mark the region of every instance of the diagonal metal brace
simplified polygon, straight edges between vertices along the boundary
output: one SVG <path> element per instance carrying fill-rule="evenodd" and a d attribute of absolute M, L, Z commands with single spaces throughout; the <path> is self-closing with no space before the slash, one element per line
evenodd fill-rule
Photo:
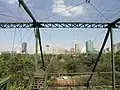
<path fill-rule="evenodd" d="M 101 55 L 106 43 L 107 42 L 110 31 L 108 30 L 107 32 L 104 40 L 100 51 L 96 61 L 94 66 L 92 70 L 92 72 L 95 72 L 95 70 L 99 61 Z M 93 75 L 93 73 L 92 73 L 89 78 L 87 82 L 87 85 L 89 85 L 89 81 L 90 81 Z"/>
<path fill-rule="evenodd" d="M 33 21 L 34 22 L 38 22 L 36 20 L 27 6 L 24 2 L 23 0 L 18 0 L 20 6 L 21 4 L 25 11 L 26 11 Z"/>

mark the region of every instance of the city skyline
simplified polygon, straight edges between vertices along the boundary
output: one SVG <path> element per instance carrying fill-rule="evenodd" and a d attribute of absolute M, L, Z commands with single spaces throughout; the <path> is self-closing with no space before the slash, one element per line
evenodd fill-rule
<path fill-rule="evenodd" d="M 74 46 L 75 44 L 79 44 L 80 45 L 80 50 L 81 52 L 85 52 L 86 53 L 86 41 L 84 43 L 80 43 L 80 41 L 76 40 L 72 42 L 72 44 L 53 44 L 52 42 L 51 44 L 44 44 L 42 46 L 44 51 L 45 45 L 52 45 L 53 47 L 56 47 L 56 46 L 61 48 L 63 48 L 67 50 L 70 51 L 71 48 L 74 48 L 75 46 Z M 27 47 L 28 49 L 27 50 L 28 50 L 28 53 L 34 53 L 35 52 L 35 45 L 32 45 L 26 42 L 28 44 L 28 47 Z M 19 53 L 21 52 L 22 49 L 21 44 L 20 45 L 17 44 L 17 45 L 15 45 L 13 51 L 15 51 Z M 9 47 L 6 45 L 6 48 L 2 48 L 2 49 L 0 49 L 0 52 L 3 52 L 3 51 L 12 51 L 11 47 L 10 49 L 8 49 Z M 107 43 L 109 46 L 106 45 L 106 47 L 104 48 L 105 50 L 106 48 L 110 47 L 110 44 Z M 99 51 L 99 49 L 98 48 L 94 47 L 96 50 Z M 114 43 L 114 46 L 115 44 L 119 43 L 118 41 L 117 43 Z M 89 41 L 88 39 L 87 41 Z M 3 47 L 5 47 L 5 45 Z M 96 45 L 93 45 L 96 46 Z M 101 46 L 99 45 L 99 46 Z M 31 47 L 33 47 L 31 48 Z M 102 44 L 102 43 L 101 44 Z M 100 47 L 99 47 L 100 48 Z M 39 51 L 39 50 L 38 51 Z"/>
<path fill-rule="evenodd" d="M 58 54 L 73 53 L 77 53 L 75 54 L 83 53 L 87 53 L 86 49 L 87 50 L 86 48 L 88 47 L 86 43 L 87 42 L 92 40 L 87 40 L 89 41 L 86 41 L 84 46 L 82 47 L 80 43 L 78 41 L 73 43 L 72 45 L 68 47 L 67 45 L 65 46 L 66 45 L 52 44 L 46 44 L 42 45 L 43 49 L 43 52 L 47 54 L 54 54 L 58 53 Z M 21 45 L 17 46 L 19 45 L 16 46 L 19 48 L 13 49 L 14 50 L 10 52 L 22 53 L 24 51 L 22 50 L 26 50 L 24 52 L 30 53 L 32 53 L 30 54 L 35 53 L 35 48 L 34 46 L 34 51 L 29 52 L 31 51 L 29 51 L 30 48 L 28 44 L 29 43 L 23 42 L 22 41 Z M 5 51 L 6 53 L 7 51 L 8 50 L 4 50 L 4 51 L 1 51 L 4 52 Z M 99 51 L 97 49 L 93 48 L 93 49 Z M 39 50 L 38 48 L 38 51 L 40 54 Z M 72 48 L 72 52 L 71 50 Z"/>

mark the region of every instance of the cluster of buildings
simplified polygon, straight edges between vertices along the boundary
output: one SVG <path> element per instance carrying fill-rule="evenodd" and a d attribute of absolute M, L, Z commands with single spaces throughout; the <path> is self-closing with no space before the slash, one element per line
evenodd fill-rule
<path fill-rule="evenodd" d="M 113 47 L 114 53 L 115 53 L 119 51 L 120 51 L 120 43 L 116 43 L 116 45 L 115 43 Z M 109 48 L 107 48 L 103 51 L 106 52 L 111 52 L 111 49 Z"/>
<path fill-rule="evenodd" d="M 22 42 L 21 46 L 19 48 L 15 48 L 18 50 L 5 51 L 1 52 L 3 53 L 7 53 L 6 54 L 10 53 L 14 54 L 12 53 L 20 53 L 24 54 L 27 53 L 27 43 L 26 42 Z"/>
<path fill-rule="evenodd" d="M 46 54 L 76 54 L 85 53 L 89 54 L 93 53 L 97 53 L 100 51 L 95 50 L 94 46 L 93 41 L 89 40 L 87 41 L 86 42 L 86 47 L 81 48 L 79 43 L 75 43 L 73 47 L 69 48 L 66 49 L 64 45 L 63 47 L 59 45 L 48 44 L 43 46 L 43 53 Z M 27 43 L 25 42 L 23 42 L 20 47 L 21 47 L 19 51 L 20 52 L 14 51 L 5 51 L 1 53 L 22 53 L 23 54 L 28 52 L 27 47 Z M 119 51 L 120 51 L 120 43 L 115 43 L 117 44 L 114 44 L 113 48 L 115 53 Z M 106 48 L 104 51 L 104 53 L 111 52 L 110 48 Z"/>
<path fill-rule="evenodd" d="M 99 51 L 95 50 L 94 45 L 92 40 L 88 40 L 87 42 L 86 40 L 86 46 L 82 48 L 81 48 L 79 43 L 75 43 L 73 47 L 69 49 L 67 49 L 64 47 L 57 46 L 51 45 L 46 45 L 44 48 L 44 53 L 47 54 L 76 54 L 85 53 L 89 54 L 94 53 L 99 53 Z M 114 48 L 114 53 L 118 52 L 119 50 L 120 52 L 120 43 L 116 43 L 115 45 L 114 43 L 113 50 Z M 106 53 L 111 52 L 110 48 L 106 48 L 104 51 L 104 53 Z"/>
<path fill-rule="evenodd" d="M 50 45 L 45 45 L 44 48 L 44 53 L 47 54 L 74 54 L 87 53 L 95 53 L 99 52 L 94 49 L 93 41 L 89 40 L 90 41 L 86 41 L 86 47 L 82 48 L 80 48 L 80 44 L 79 43 L 75 43 L 74 46 L 74 47 L 67 49 L 64 47 L 59 46 L 55 46 L 51 44 L 52 45 L 48 44 Z"/>
<path fill-rule="evenodd" d="M 120 51 L 120 43 L 117 43 L 113 46 L 114 52 L 116 52 Z"/>

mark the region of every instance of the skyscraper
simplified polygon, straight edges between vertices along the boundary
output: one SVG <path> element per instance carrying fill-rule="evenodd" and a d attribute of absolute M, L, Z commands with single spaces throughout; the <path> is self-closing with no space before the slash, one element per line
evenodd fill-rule
<path fill-rule="evenodd" d="M 45 50 L 46 48 L 45 52 L 46 51 L 45 53 L 49 54 L 50 52 L 50 45 L 45 45 Z"/>
<path fill-rule="evenodd" d="M 47 44 L 46 46 L 45 44 L 44 50 L 45 54 L 53 54 L 53 45 L 51 44 Z"/>
<path fill-rule="evenodd" d="M 80 45 L 79 44 L 75 44 L 75 53 L 78 53 L 76 54 L 80 53 Z"/>
<path fill-rule="evenodd" d="M 120 51 L 120 43 L 117 43 L 113 46 L 114 52 L 116 52 Z"/>
<path fill-rule="evenodd" d="M 27 44 L 28 43 L 24 42 L 22 44 L 22 53 L 26 53 L 27 51 Z"/>
<path fill-rule="evenodd" d="M 71 54 L 74 54 L 74 48 L 71 48 L 70 50 Z"/>
<path fill-rule="evenodd" d="M 88 41 L 86 41 L 86 53 L 92 53 L 94 49 L 93 44 L 94 43 L 90 40 Z"/>

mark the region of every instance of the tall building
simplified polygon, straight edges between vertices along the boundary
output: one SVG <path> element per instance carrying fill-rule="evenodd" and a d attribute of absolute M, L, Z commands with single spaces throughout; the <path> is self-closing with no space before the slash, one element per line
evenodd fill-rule
<path fill-rule="evenodd" d="M 65 48 L 58 45 L 55 46 L 51 44 L 47 45 L 45 45 L 44 50 L 45 53 L 48 54 L 65 54 L 66 53 L 66 49 Z"/>
<path fill-rule="evenodd" d="M 94 43 L 90 40 L 88 41 L 86 41 L 86 53 L 92 53 L 94 49 L 93 44 Z"/>
<path fill-rule="evenodd" d="M 86 53 L 86 47 L 83 47 L 81 51 L 81 53 Z"/>
<path fill-rule="evenodd" d="M 45 49 L 47 50 L 45 50 L 48 55 L 50 52 L 50 45 L 45 45 Z"/>
<path fill-rule="evenodd" d="M 116 52 L 120 51 L 120 43 L 118 43 L 113 46 L 114 52 Z"/>
<path fill-rule="evenodd" d="M 78 53 L 76 54 L 80 53 L 80 45 L 79 44 L 75 44 L 75 53 Z"/>
<path fill-rule="evenodd" d="M 24 42 L 22 44 L 22 53 L 26 53 L 27 51 L 27 44 L 28 43 Z"/>
<path fill-rule="evenodd" d="M 74 48 L 71 48 L 70 50 L 71 54 L 74 54 Z"/>
<path fill-rule="evenodd" d="M 47 44 L 46 46 L 45 44 L 44 52 L 47 54 L 52 54 L 53 52 L 53 45 L 49 44 Z"/>

